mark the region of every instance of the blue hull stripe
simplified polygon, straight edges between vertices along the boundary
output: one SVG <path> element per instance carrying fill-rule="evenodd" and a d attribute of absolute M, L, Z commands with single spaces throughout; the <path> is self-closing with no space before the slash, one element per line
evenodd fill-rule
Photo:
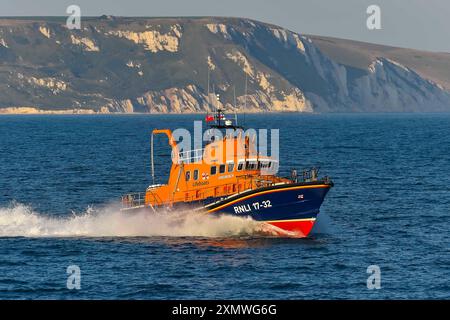
<path fill-rule="evenodd" d="M 313 183 L 306 183 L 282 185 L 253 190 L 229 197 L 225 199 L 221 198 L 212 198 L 185 203 L 178 203 L 174 204 L 174 208 L 180 207 L 186 210 L 186 206 L 190 207 L 194 210 L 206 210 L 211 213 L 216 214 L 222 213 L 242 217 L 250 217 L 255 220 L 260 221 L 270 221 L 272 222 L 286 220 L 311 219 L 315 218 L 319 212 L 321 204 L 332 185 L 326 184 L 319 182 Z"/>
<path fill-rule="evenodd" d="M 250 194 L 242 194 L 238 197 L 234 197 L 215 204 L 213 208 L 207 208 L 209 212 L 217 212 L 244 217 L 249 216 L 258 221 L 271 221 L 300 219 L 315 218 L 319 212 L 320 207 L 325 197 L 331 186 L 323 184 L 316 184 L 314 185 L 301 185 L 284 187 L 280 188 L 274 187 L 271 189 L 257 191 Z"/>

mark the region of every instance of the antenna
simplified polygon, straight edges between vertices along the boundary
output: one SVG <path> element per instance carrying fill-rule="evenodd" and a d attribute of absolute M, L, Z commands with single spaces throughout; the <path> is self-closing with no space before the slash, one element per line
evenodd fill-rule
<path fill-rule="evenodd" d="M 216 112 L 220 111 L 221 110 L 220 107 L 220 94 L 216 94 L 215 89 L 215 85 L 213 84 L 214 97 L 215 103 Z"/>
<path fill-rule="evenodd" d="M 151 170 L 152 180 L 153 186 L 155 183 L 155 178 L 154 161 L 154 135 L 152 132 L 151 139 Z"/>
<path fill-rule="evenodd" d="M 208 93 L 207 100 L 207 105 L 208 103 L 207 108 L 208 106 L 207 111 L 207 116 L 209 116 L 210 100 L 210 69 L 208 64 L 207 82 L 207 95 Z"/>
<path fill-rule="evenodd" d="M 234 84 L 233 89 L 234 105 L 235 120 L 235 124 L 236 126 L 238 125 L 238 121 L 236 107 L 236 89 Z"/>
<path fill-rule="evenodd" d="M 245 75 L 245 87 L 244 104 L 244 119 L 243 123 L 244 121 L 244 127 L 245 125 L 246 117 L 247 101 L 247 73 Z"/>

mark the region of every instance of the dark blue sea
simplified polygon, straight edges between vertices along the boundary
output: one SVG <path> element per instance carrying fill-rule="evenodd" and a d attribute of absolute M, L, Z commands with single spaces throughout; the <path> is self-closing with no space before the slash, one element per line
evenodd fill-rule
<path fill-rule="evenodd" d="M 198 216 L 192 213 L 154 217 L 142 214 L 125 215 L 119 211 L 120 196 L 125 193 L 144 190 L 150 183 L 150 131 L 155 128 L 193 128 L 193 121 L 203 116 L 136 115 L 130 116 L 0 116 L 0 299 L 434 299 L 450 297 L 450 114 L 356 114 L 324 115 L 271 114 L 245 116 L 246 126 L 256 128 L 280 128 L 281 172 L 319 165 L 322 174 L 331 176 L 335 185 L 326 198 L 313 234 L 307 239 L 278 238 L 263 234 L 255 229 L 255 223 L 248 219 L 224 217 L 219 219 Z M 158 141 L 156 171 L 161 183 L 167 178 L 167 165 L 170 161 L 167 140 Z M 381 289 L 367 289 L 367 267 L 379 266 Z M 80 289 L 68 289 L 68 266 L 78 266 Z"/>

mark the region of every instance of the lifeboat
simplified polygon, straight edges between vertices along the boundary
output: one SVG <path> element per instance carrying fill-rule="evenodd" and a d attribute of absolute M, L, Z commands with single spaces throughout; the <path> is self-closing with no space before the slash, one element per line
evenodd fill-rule
<path fill-rule="evenodd" d="M 127 194 L 122 197 L 123 212 L 145 209 L 152 213 L 162 209 L 187 209 L 217 215 L 223 214 L 251 218 L 269 225 L 279 234 L 297 237 L 308 237 L 319 213 L 321 205 L 326 195 L 334 184 L 329 177 L 319 178 L 317 168 L 303 170 L 300 175 L 293 169 L 289 177 L 282 177 L 277 174 L 279 166 L 278 160 L 268 156 L 261 156 L 258 152 L 254 140 L 243 133 L 243 129 L 231 120 L 227 120 L 222 110 L 217 110 L 216 115 L 205 117 L 210 129 L 227 131 L 221 139 L 211 139 L 203 149 L 180 151 L 171 131 L 167 129 L 153 130 L 151 138 L 151 160 L 152 176 L 154 181 L 154 151 L 153 142 L 156 135 L 166 135 L 172 150 L 172 162 L 167 183 L 150 185 L 145 192 Z"/>

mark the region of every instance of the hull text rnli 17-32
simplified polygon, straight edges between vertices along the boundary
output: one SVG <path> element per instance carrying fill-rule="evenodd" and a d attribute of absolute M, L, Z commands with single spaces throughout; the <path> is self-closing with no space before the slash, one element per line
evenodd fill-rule
<path fill-rule="evenodd" d="M 225 131 L 225 135 L 218 139 L 211 139 L 202 150 L 180 151 L 170 129 L 153 130 L 151 142 L 152 174 L 154 178 L 153 147 L 154 136 L 158 134 L 167 135 L 172 151 L 172 161 L 169 178 L 166 184 L 154 184 L 148 187 L 146 192 L 127 194 L 122 197 L 123 211 L 142 209 L 152 212 L 180 208 L 215 214 L 224 214 L 251 218 L 271 225 L 282 234 L 299 237 L 306 237 L 310 233 L 326 195 L 333 185 L 329 177 L 318 178 L 318 169 L 303 170 L 298 176 L 296 170 L 292 170 L 290 178 L 277 175 L 279 165 L 278 160 L 268 156 L 263 156 L 258 152 L 254 140 L 243 133 L 243 129 L 230 120 L 226 120 L 222 111 L 218 109 L 215 115 L 206 117 L 211 129 Z"/>

